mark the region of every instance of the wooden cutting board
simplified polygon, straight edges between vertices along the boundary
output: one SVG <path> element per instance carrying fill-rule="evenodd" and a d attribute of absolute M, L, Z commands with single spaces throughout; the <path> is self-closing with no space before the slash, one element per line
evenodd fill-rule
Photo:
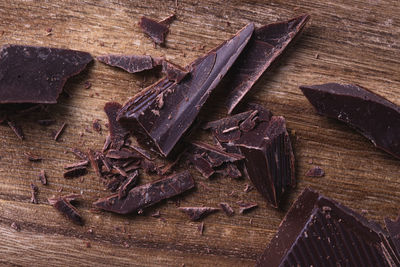
<path fill-rule="evenodd" d="M 196 171 L 191 170 L 197 182 L 197 190 L 180 198 L 181 206 L 217 206 L 219 202 L 231 203 L 237 214 L 228 218 L 222 211 L 204 219 L 204 235 L 200 235 L 197 230 L 199 223 L 190 222 L 184 213 L 178 212 L 175 201 L 166 201 L 140 216 L 119 216 L 106 212 L 90 213 L 92 201 L 107 194 L 91 169 L 84 181 L 62 179 L 63 166 L 76 161 L 73 155 L 64 153 L 69 148 L 75 147 L 100 149 L 107 134 L 103 105 L 109 101 L 123 102 L 156 79 L 153 75 L 134 75 L 95 62 L 82 74 L 68 81 L 65 87 L 72 97 L 62 96 L 58 105 L 49 108 L 50 116 L 58 121 L 54 126 L 45 127 L 34 123 L 44 115 L 30 113 L 20 121 L 27 138 L 21 142 L 9 128 L 0 125 L 0 265 L 44 266 L 112 266 L 252 266 L 273 236 L 290 205 L 305 187 L 310 187 L 381 223 L 385 217 L 394 217 L 398 214 L 400 197 L 400 161 L 377 149 L 367 140 L 341 123 L 318 116 L 297 87 L 302 84 L 316 84 L 330 82 L 357 83 L 400 105 L 400 2 L 396 0 L 377 1 L 307 1 L 303 0 L 247 1 L 212 1 L 182 0 L 174 1 L 117 1 L 113 0 L 93 1 L 0 1 L 0 45 L 11 43 L 76 49 L 89 52 L 96 56 L 108 53 L 146 54 L 164 57 L 183 66 L 230 37 L 247 23 L 253 21 L 258 26 L 306 13 L 311 14 L 311 20 L 299 41 L 287 51 L 275 68 L 264 75 L 253 89 L 248 101 L 261 103 L 275 113 L 286 117 L 296 155 L 298 188 L 290 194 L 283 210 L 279 211 L 270 208 L 256 190 L 247 193 L 243 192 L 247 180 L 235 181 L 221 178 L 206 181 Z M 73 225 L 47 204 L 47 198 L 58 193 L 60 187 L 63 193 L 83 193 L 83 198 L 78 208 L 87 223 L 82 227 Z M 176 11 L 178 19 L 171 25 L 165 48 L 155 47 L 151 41 L 141 33 L 136 23 L 144 15 L 160 20 Z M 260 207 L 245 215 L 238 214 L 237 201 L 255 201 Z M 224 113 L 215 99 L 207 107 L 210 120 L 221 117 Z M 310 178 L 303 175 L 314 165 L 321 166 L 327 174 L 322 178 Z M 30 204 L 30 182 L 39 185 L 39 204 Z M 53 141 L 50 134 L 64 122 L 68 124 L 60 142 Z M 41 163 L 28 162 L 23 152 L 31 152 L 45 158 Z M 37 179 L 41 168 L 48 174 L 49 186 L 42 186 Z M 103 127 L 102 135 L 90 129 L 93 119 L 100 119 Z M 149 216 L 156 209 L 162 214 L 162 219 Z M 16 231 L 9 226 L 14 222 L 20 225 L 21 231 Z M 90 89 L 83 88 L 87 80 L 93 84 Z M 141 182 L 146 182 L 156 178 L 143 176 Z M 47 28 L 53 29 L 48 36 Z"/>

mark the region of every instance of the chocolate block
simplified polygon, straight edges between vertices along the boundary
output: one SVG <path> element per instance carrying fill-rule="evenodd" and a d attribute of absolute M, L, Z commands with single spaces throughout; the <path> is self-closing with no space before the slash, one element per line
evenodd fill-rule
<path fill-rule="evenodd" d="M 194 187 L 194 181 L 189 172 L 185 171 L 156 181 L 136 187 L 130 190 L 128 194 L 125 198 L 120 199 L 118 193 L 105 198 L 100 199 L 94 203 L 95 207 L 105 210 L 120 214 L 126 214 L 141 210 L 157 203 L 163 200 L 180 194 Z"/>
<path fill-rule="evenodd" d="M 290 188 L 294 188 L 296 184 L 294 166 L 294 157 L 289 136 L 286 130 L 285 119 L 279 116 L 272 116 L 270 121 L 265 121 L 260 123 L 251 131 L 247 132 L 243 132 L 241 138 L 235 142 L 244 156 L 244 160 L 247 172 L 250 179 L 256 188 L 268 201 L 273 207 L 278 208 L 281 199 L 284 193 Z"/>
<path fill-rule="evenodd" d="M 168 156 L 178 142 L 187 131 L 194 121 L 209 96 L 239 55 L 249 40 L 254 28 L 254 24 L 249 24 L 240 31 L 230 40 L 225 42 L 216 48 L 212 50 L 206 55 L 196 60 L 185 69 L 191 70 L 187 78 L 178 83 L 171 82 L 168 78 L 164 78 L 141 92 L 125 104 L 119 112 L 117 119 L 125 124 L 138 137 L 138 141 L 145 145 L 152 146 L 164 156 Z M 158 107 L 159 100 L 158 95 L 162 95 L 163 101 L 162 109 Z"/>
<path fill-rule="evenodd" d="M 52 104 L 56 103 L 59 96 L 67 79 L 79 73 L 84 70 L 88 63 L 92 61 L 92 56 L 88 53 L 79 51 L 63 49 L 42 47 L 15 45 L 4 45 L 0 51 L 0 104 L 13 103 L 35 103 Z"/>
<path fill-rule="evenodd" d="M 279 230 L 257 262 L 256 266 L 354 266 L 400 266 L 399 256 L 393 249 L 388 233 L 381 228 L 377 223 L 368 221 L 362 216 L 344 206 L 309 189 L 305 189 L 291 208 L 280 225 Z"/>
<path fill-rule="evenodd" d="M 225 85 L 230 91 L 226 98 L 225 106 L 228 108 L 228 114 L 231 114 L 234 109 L 261 76 L 295 39 L 302 31 L 305 25 L 309 19 L 309 15 L 304 15 L 286 21 L 265 25 L 255 30 L 253 35 L 243 52 L 232 67 L 227 76 L 229 81 Z"/>
<path fill-rule="evenodd" d="M 97 60 L 106 64 L 109 65 L 120 68 L 130 73 L 135 73 L 155 68 L 157 66 L 161 65 L 162 59 L 158 58 L 154 58 L 148 55 L 120 55 L 111 54 L 97 57 Z"/>
<path fill-rule="evenodd" d="M 400 159 L 400 107 L 380 96 L 362 87 L 355 85 L 329 83 L 327 84 L 308 86 L 300 86 L 301 90 L 320 115 L 337 119 L 347 124 L 352 127 L 367 138 L 377 147 L 391 154 L 395 157 Z"/>

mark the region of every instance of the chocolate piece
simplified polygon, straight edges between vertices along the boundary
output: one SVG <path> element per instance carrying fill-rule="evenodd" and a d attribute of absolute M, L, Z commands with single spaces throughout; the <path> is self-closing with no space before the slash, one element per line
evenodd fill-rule
<path fill-rule="evenodd" d="M 153 205 L 163 200 L 180 194 L 194 187 L 194 181 L 189 172 L 185 171 L 156 181 L 136 187 L 130 190 L 126 198 L 120 199 L 118 197 L 118 193 L 105 198 L 100 199 L 93 204 L 98 208 L 120 214 L 128 214 L 145 208 Z"/>
<path fill-rule="evenodd" d="M 206 207 L 180 207 L 179 210 L 187 214 L 192 221 L 196 221 L 199 220 L 204 217 L 219 210 L 218 208 Z"/>
<path fill-rule="evenodd" d="M 256 208 L 257 206 L 258 208 L 258 204 L 254 202 L 244 203 L 245 202 L 240 202 L 238 203 L 239 207 L 239 213 L 242 214 L 246 213 L 252 209 Z"/>
<path fill-rule="evenodd" d="M 4 45 L 0 51 L 0 104 L 11 103 L 38 103 L 49 104 L 56 103 L 58 96 L 62 91 L 64 85 L 67 79 L 81 72 L 92 59 L 91 55 L 85 52 L 70 50 L 53 48 L 15 45 Z"/>
<path fill-rule="evenodd" d="M 79 167 L 85 167 L 89 165 L 89 161 L 88 160 L 84 160 L 86 161 L 83 161 L 71 164 L 64 166 L 64 169 L 68 170 L 73 169 Z"/>
<path fill-rule="evenodd" d="M 193 153 L 202 155 L 207 158 L 210 163 L 211 163 L 212 167 L 218 167 L 222 165 L 224 163 L 229 163 L 227 162 L 233 163 L 241 160 L 245 158 L 242 155 L 233 153 L 229 153 L 203 142 L 197 141 L 199 142 L 192 142 L 191 144 L 193 147 Z"/>
<path fill-rule="evenodd" d="M 74 223 L 78 225 L 83 225 L 84 223 L 83 219 L 74 206 L 72 206 L 71 202 L 82 196 L 76 194 L 72 194 L 66 196 L 49 198 L 48 201 L 50 205 L 51 205 L 61 213 L 64 215 Z"/>
<path fill-rule="evenodd" d="M 154 68 L 157 66 L 161 65 L 162 59 L 158 58 L 154 58 L 150 56 L 146 55 L 117 55 L 111 54 L 97 57 L 97 60 L 106 64 L 109 65 L 120 68 L 130 73 L 137 73 L 145 70 L 149 70 Z"/>
<path fill-rule="evenodd" d="M 71 168 L 64 172 L 63 177 L 66 179 L 70 179 L 82 176 L 87 174 L 87 171 L 86 166 L 80 166 L 72 168 Z"/>
<path fill-rule="evenodd" d="M 180 83 L 189 73 L 188 71 L 181 67 L 168 61 L 164 60 L 162 63 L 162 71 L 170 81 L 173 81 L 177 83 Z"/>
<path fill-rule="evenodd" d="M 130 174 L 121 185 L 118 191 L 118 198 L 121 199 L 126 197 L 128 193 L 137 183 L 139 173 L 137 170 Z"/>
<path fill-rule="evenodd" d="M 400 125 L 400 107 L 380 96 L 368 90 L 356 85 L 351 85 L 332 83 L 309 86 L 300 86 L 301 90 L 320 115 L 337 119 L 347 124 L 355 129 L 367 138 L 377 147 L 387 152 L 400 159 Z"/>
<path fill-rule="evenodd" d="M 140 159 L 142 158 L 141 155 L 132 151 L 124 150 L 119 150 L 111 149 L 107 152 L 106 156 L 107 158 L 114 159 Z"/>
<path fill-rule="evenodd" d="M 76 148 L 71 149 L 69 151 L 75 155 L 75 156 L 84 161 L 89 160 L 88 155 L 82 151 Z"/>
<path fill-rule="evenodd" d="M 24 152 L 24 154 L 27 158 L 29 161 L 34 162 L 38 162 L 42 160 L 42 157 L 35 155 L 34 155 L 29 152 Z"/>
<path fill-rule="evenodd" d="M 246 184 L 244 190 L 242 190 L 246 193 L 247 193 L 253 190 L 254 188 L 252 185 L 248 184 Z"/>
<path fill-rule="evenodd" d="M 198 232 L 201 234 L 199 235 L 203 235 L 204 229 L 204 222 L 201 222 L 198 226 Z"/>
<path fill-rule="evenodd" d="M 117 113 L 122 106 L 119 103 L 115 102 L 109 102 L 104 105 L 104 110 L 108 118 L 109 128 L 111 140 L 111 147 L 115 149 L 120 149 L 123 145 L 129 133 L 116 119 L 117 117 Z"/>
<path fill-rule="evenodd" d="M 224 168 L 222 170 L 218 170 L 217 172 L 222 174 L 223 177 L 228 177 L 234 179 L 238 179 L 242 177 L 242 173 L 241 172 L 235 164 L 229 163 L 228 164 L 224 164 Z"/>
<path fill-rule="evenodd" d="M 290 141 L 289 136 L 286 130 L 285 119 L 279 116 L 273 116 L 269 122 L 265 121 L 260 123 L 250 132 L 243 132 L 241 138 L 234 143 L 239 146 L 240 150 L 245 157 L 244 161 L 248 175 L 250 179 L 256 188 L 273 207 L 278 208 L 283 194 L 290 188 L 294 188 L 296 184 L 294 166 L 294 157 Z"/>
<path fill-rule="evenodd" d="M 376 223 L 370 221 L 346 207 L 309 189 L 305 189 L 290 209 L 281 223 L 278 232 L 267 247 L 262 256 L 258 259 L 256 266 L 348 266 L 400 266 L 399 256 L 393 249 L 387 233 Z"/>
<path fill-rule="evenodd" d="M 7 123 L 10 128 L 12 129 L 15 134 L 20 140 L 24 140 L 25 137 L 22 129 L 15 121 L 7 119 Z"/>
<path fill-rule="evenodd" d="M 168 26 L 176 19 L 176 15 L 175 14 L 171 14 L 171 15 L 160 21 L 158 22 L 160 23 Z"/>
<path fill-rule="evenodd" d="M 213 168 L 211 163 L 206 159 L 202 156 L 197 154 L 192 154 L 194 155 L 189 155 L 188 159 L 190 160 L 190 161 L 199 172 L 206 178 L 210 178 L 215 172 Z"/>
<path fill-rule="evenodd" d="M 49 126 L 54 124 L 55 122 L 56 124 L 56 120 L 50 119 L 45 119 L 41 120 L 37 120 L 37 123 L 42 126 Z"/>
<path fill-rule="evenodd" d="M 161 216 L 160 211 L 157 210 L 157 211 L 151 214 L 151 216 L 155 218 L 159 218 Z"/>
<path fill-rule="evenodd" d="M 100 179 L 104 178 L 103 177 L 100 170 L 99 159 L 95 154 L 93 150 L 89 149 L 88 152 L 88 158 L 90 162 L 92 167 L 95 171 L 95 172 Z"/>
<path fill-rule="evenodd" d="M 129 145 L 128 147 L 132 149 L 139 154 L 144 158 L 148 160 L 152 160 L 151 155 L 145 150 L 137 146 L 133 145 Z"/>
<path fill-rule="evenodd" d="M 191 70 L 190 75 L 179 83 L 173 83 L 166 78 L 159 81 L 138 94 L 124 105 L 118 114 L 118 120 L 126 124 L 128 128 L 132 130 L 137 137 L 139 142 L 143 144 L 155 147 L 164 157 L 168 156 L 178 142 L 187 131 L 194 121 L 208 97 L 229 69 L 247 43 L 254 29 L 254 24 L 249 24 L 239 32 L 230 40 L 225 42 L 213 50 L 203 57 L 196 60 L 186 68 Z M 158 110 L 156 98 L 159 94 L 163 94 L 164 100 L 164 104 L 162 108 Z"/>
<path fill-rule="evenodd" d="M 148 17 L 142 17 L 139 23 L 139 25 L 143 32 L 147 35 L 152 39 L 154 43 L 162 45 L 165 41 L 166 34 L 169 32 L 168 25 L 164 23 L 155 21 L 155 20 L 147 18 Z M 169 22 L 169 20 L 166 21 Z"/>
<path fill-rule="evenodd" d="M 47 185 L 47 177 L 44 170 L 41 170 L 39 174 L 39 178 L 40 182 L 44 185 Z"/>
<path fill-rule="evenodd" d="M 388 231 L 392 241 L 397 250 L 397 254 L 400 258 L 400 213 L 399 215 L 396 220 L 397 221 L 393 221 L 388 218 L 385 218 L 385 221 L 386 227 Z"/>
<path fill-rule="evenodd" d="M 266 25 L 254 30 L 254 33 L 248 44 L 238 59 L 232 67 L 227 77 L 228 83 L 225 85 L 230 91 L 226 98 L 225 106 L 228 108 L 228 114 L 231 114 L 234 109 L 243 98 L 250 90 L 260 77 L 283 52 L 287 47 L 302 31 L 310 15 L 304 15 L 282 22 L 274 23 Z"/>
<path fill-rule="evenodd" d="M 67 124 L 65 123 L 62 124 L 62 125 L 56 133 L 55 132 L 54 139 L 56 141 L 58 141 L 58 139 L 63 132 Z"/>
<path fill-rule="evenodd" d="M 37 195 L 38 191 L 38 187 L 34 184 L 32 183 L 30 184 L 31 190 L 31 198 L 30 202 L 34 204 L 38 204 Z"/>
<path fill-rule="evenodd" d="M 321 168 L 317 166 L 315 166 L 310 169 L 309 169 L 305 175 L 309 177 L 323 177 L 325 174 L 324 170 Z"/>
<path fill-rule="evenodd" d="M 101 133 L 102 127 L 101 129 L 101 124 L 100 124 L 98 119 L 95 119 L 92 124 L 93 129 L 98 132 Z"/>
<path fill-rule="evenodd" d="M 111 144 L 111 137 L 112 136 L 108 135 L 105 140 L 102 150 L 102 152 L 104 152 L 109 149 L 109 148 Z"/>
<path fill-rule="evenodd" d="M 219 203 L 219 205 L 228 217 L 229 217 L 233 216 L 234 212 L 234 211 L 228 203 Z"/>

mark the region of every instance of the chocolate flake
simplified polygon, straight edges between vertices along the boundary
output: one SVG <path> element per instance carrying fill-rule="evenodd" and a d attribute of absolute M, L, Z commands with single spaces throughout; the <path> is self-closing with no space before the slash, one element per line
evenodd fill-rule
<path fill-rule="evenodd" d="M 244 190 L 245 193 L 247 193 L 253 190 L 254 188 L 252 185 L 248 184 L 246 184 Z"/>
<path fill-rule="evenodd" d="M 212 213 L 219 211 L 219 209 L 218 208 L 206 207 L 180 207 L 179 210 L 187 214 L 192 221 L 196 221 L 199 220 Z"/>
<path fill-rule="evenodd" d="M 111 144 L 111 137 L 112 136 L 108 135 L 107 136 L 104 143 L 102 150 L 102 152 L 104 152 L 108 150 Z"/>
<path fill-rule="evenodd" d="M 123 145 L 129 133 L 116 119 L 118 110 L 122 107 L 119 103 L 115 102 L 109 102 L 104 105 L 104 110 L 108 118 L 110 136 L 111 138 L 111 147 L 115 149 L 120 149 Z"/>
<path fill-rule="evenodd" d="M 42 160 L 42 157 L 35 155 L 31 154 L 33 153 L 28 152 L 24 152 L 24 154 L 29 161 L 34 162 L 38 162 Z"/>
<path fill-rule="evenodd" d="M 246 202 L 240 202 L 238 203 L 239 207 L 239 213 L 242 214 L 246 213 L 252 209 L 258 207 L 258 204 L 254 202 L 244 203 Z"/>
<path fill-rule="evenodd" d="M 88 155 L 82 151 L 77 148 L 73 148 L 73 149 L 68 150 L 75 155 L 75 156 L 84 161 L 85 161 L 89 160 Z"/>
<path fill-rule="evenodd" d="M 79 167 L 85 167 L 89 165 L 89 161 L 87 160 L 83 161 L 82 161 L 75 163 L 64 166 L 64 169 L 68 170 L 73 169 Z"/>
<path fill-rule="evenodd" d="M 44 185 L 47 185 L 47 178 L 46 174 L 44 170 L 41 170 L 39 174 L 39 178 L 40 182 Z"/>
<path fill-rule="evenodd" d="M 10 226 L 10 227 L 19 232 L 20 230 L 21 232 L 21 227 L 16 222 L 12 222 Z"/>
<path fill-rule="evenodd" d="M 130 73 L 136 73 L 152 69 L 161 64 L 162 60 L 159 58 L 153 58 L 147 55 L 117 55 L 109 54 L 111 55 L 100 56 L 96 59 L 108 65 L 120 68 Z"/>
<path fill-rule="evenodd" d="M 63 132 L 67 124 L 66 125 L 65 121 L 59 129 L 54 136 L 54 140 L 56 141 L 58 140 L 60 136 Z"/>
<path fill-rule="evenodd" d="M 48 201 L 50 205 L 51 205 L 61 213 L 64 215 L 74 223 L 78 225 L 83 225 L 84 223 L 83 219 L 74 206 L 72 206 L 71 201 L 75 201 L 76 199 L 81 197 L 81 195 L 73 194 L 65 195 L 67 196 L 49 198 Z"/>
<path fill-rule="evenodd" d="M 287 21 L 269 24 L 254 30 L 254 33 L 248 44 L 229 72 L 227 78 L 228 82 L 225 86 L 230 90 L 227 96 L 225 105 L 230 115 L 238 104 L 250 90 L 259 78 L 296 38 L 302 31 L 310 16 L 308 15 L 303 15 Z"/>
<path fill-rule="evenodd" d="M 349 125 L 371 141 L 377 147 L 387 152 L 400 159 L 400 142 L 398 136 L 400 136 L 400 107 L 380 96 L 362 87 L 355 85 L 330 83 L 326 84 L 309 86 L 300 86 L 301 90 L 320 115 L 337 119 Z"/>
<path fill-rule="evenodd" d="M 194 121 L 208 97 L 229 69 L 242 50 L 249 40 L 254 28 L 254 24 L 249 24 L 239 32 L 230 40 L 225 42 L 213 50 L 203 57 L 196 60 L 185 68 L 192 70 L 189 76 L 178 84 L 172 82 L 167 78 L 162 79 L 138 94 L 124 105 L 118 114 L 118 120 L 131 129 L 141 143 L 148 146 L 151 146 L 157 150 L 164 156 L 168 156 L 178 142 L 187 131 Z M 159 110 L 159 116 L 155 115 L 151 110 L 157 110 L 157 104 L 156 97 L 162 92 L 164 96 L 164 104 L 163 108 Z M 171 119 L 167 119 L 171 115 Z"/>
<path fill-rule="evenodd" d="M 325 174 L 324 170 L 318 166 L 315 166 L 313 167 L 307 171 L 305 175 L 308 177 L 323 177 Z"/>
<path fill-rule="evenodd" d="M 388 233 L 381 228 L 379 224 L 368 220 L 364 217 L 344 206 L 309 189 L 305 189 L 292 206 L 281 223 L 277 233 L 257 262 L 256 266 L 306 266 L 400 266 L 400 256 L 394 249 Z"/>
<path fill-rule="evenodd" d="M 169 31 L 167 24 L 166 24 L 162 22 L 158 22 L 152 19 L 146 17 L 142 17 L 139 23 L 139 25 L 143 32 L 151 38 L 155 44 L 159 44 L 161 45 L 165 42 L 165 38 L 167 34 Z M 168 19 L 167 22 L 169 21 Z"/>
<path fill-rule="evenodd" d="M 20 140 L 24 140 L 25 137 L 22 129 L 15 121 L 7 119 L 7 123 L 10 128 L 12 129 L 15 134 Z M 0 96 L 1 94 L 1 87 L 0 88 Z M 0 64 L 0 68 L 1 68 L 1 62 Z M 1 74 L 1 70 L 0 69 L 0 74 Z M 0 102 L 1 104 L 1 100 Z M 1 86 L 1 83 L 0 85 Z"/>
<path fill-rule="evenodd" d="M 71 168 L 64 172 L 63 177 L 66 179 L 70 179 L 82 176 L 87 174 L 87 171 L 86 166 L 80 166 L 72 168 Z"/>
<path fill-rule="evenodd" d="M 37 195 L 38 191 L 38 187 L 34 184 L 32 183 L 30 184 L 31 190 L 31 198 L 30 202 L 34 204 L 38 204 Z"/>
<path fill-rule="evenodd" d="M 85 52 L 54 48 L 29 46 L 15 45 L 4 45 L 0 51 L 0 91 L 0 104 L 13 103 L 32 103 L 55 104 L 59 95 L 62 91 L 64 85 L 67 79 L 80 73 L 92 59 L 91 55 Z"/>
<path fill-rule="evenodd" d="M 98 208 L 120 214 L 126 214 L 139 211 L 140 210 L 153 205 L 163 200 L 180 194 L 194 187 L 194 181 L 189 172 L 185 171 L 156 181 L 136 187 L 130 190 L 127 196 L 120 200 L 117 193 L 108 197 L 100 199 L 93 204 Z"/>
<path fill-rule="evenodd" d="M 151 214 L 151 216 L 155 218 L 159 218 L 161 215 L 159 210 L 157 210 L 157 211 Z"/>
<path fill-rule="evenodd" d="M 123 181 L 118 191 L 118 198 L 120 199 L 125 198 L 130 190 L 137 184 L 139 172 L 136 170 L 125 179 L 125 181 Z"/>
<path fill-rule="evenodd" d="M 219 203 L 219 205 L 228 217 L 230 217 L 234 215 L 234 211 L 228 203 Z"/>

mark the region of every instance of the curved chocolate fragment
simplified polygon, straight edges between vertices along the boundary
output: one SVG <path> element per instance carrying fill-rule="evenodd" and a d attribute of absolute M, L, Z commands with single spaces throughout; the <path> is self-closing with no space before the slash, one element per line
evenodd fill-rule
<path fill-rule="evenodd" d="M 97 57 L 97 60 L 111 66 L 117 67 L 122 69 L 130 73 L 135 73 L 143 71 L 152 69 L 161 64 L 161 59 L 156 58 L 154 59 L 148 55 L 120 55 L 111 54 Z"/>
<path fill-rule="evenodd" d="M 143 32 L 147 35 L 157 44 L 162 44 L 165 42 L 165 38 L 167 34 L 169 31 L 168 24 L 170 23 L 169 17 L 165 20 L 169 23 L 164 23 L 164 21 L 158 22 L 152 19 L 146 17 L 142 17 L 139 23 L 139 25 Z"/>
<path fill-rule="evenodd" d="M 136 187 L 130 190 L 128 194 L 125 198 L 120 199 L 118 193 L 105 198 L 100 199 L 93 204 L 98 208 L 120 214 L 128 214 L 145 208 L 155 204 L 163 200 L 180 194 L 194 187 L 194 181 L 189 172 L 185 171 L 156 181 Z"/>
<path fill-rule="evenodd" d="M 51 104 L 56 103 L 59 96 L 67 79 L 79 73 L 84 70 L 88 63 L 92 61 L 92 56 L 88 53 L 79 51 L 63 49 L 42 47 L 15 45 L 4 45 L 0 51 L 0 104 L 13 103 L 36 103 Z"/>
<path fill-rule="evenodd" d="M 84 223 L 83 219 L 74 206 L 72 206 L 70 202 L 76 200 L 76 198 L 78 198 L 82 196 L 80 195 L 73 194 L 65 196 L 49 198 L 48 201 L 50 205 L 51 205 L 61 213 L 64 215 L 74 223 L 78 225 L 83 225 Z"/>
<path fill-rule="evenodd" d="M 108 118 L 108 122 L 111 141 L 111 147 L 115 149 L 120 149 L 124 144 L 125 140 L 129 134 L 129 131 L 126 129 L 116 120 L 118 111 L 119 111 L 122 106 L 119 103 L 115 102 L 109 102 L 104 105 L 104 110 Z"/>
<path fill-rule="evenodd" d="M 337 119 L 356 129 L 360 133 L 370 140 L 375 146 L 391 154 L 400 160 L 400 107 L 380 96 L 362 87 L 355 85 L 329 83 L 327 84 L 308 86 L 300 86 L 301 90 L 320 115 Z"/>
<path fill-rule="evenodd" d="M 382 229 L 380 225 L 367 219 L 346 207 L 309 189 L 305 189 L 292 206 L 281 223 L 278 232 L 267 247 L 262 256 L 258 259 L 256 266 L 260 267 L 268 266 L 272 267 L 285 266 L 400 266 L 400 259 L 393 246 L 387 232 Z"/>
<path fill-rule="evenodd" d="M 185 69 L 191 70 L 188 77 L 184 79 L 179 83 L 173 83 L 168 78 L 164 78 L 141 92 L 126 103 L 118 113 L 118 120 L 123 123 L 137 135 L 138 141 L 145 145 L 152 146 L 156 149 L 164 156 L 168 156 L 178 142 L 187 131 L 194 121 L 209 96 L 230 68 L 245 46 L 250 38 L 254 28 L 254 24 L 249 24 L 240 31 L 232 38 L 211 51 L 206 55 L 196 60 Z M 163 96 L 163 106 L 159 109 L 157 98 L 161 93 Z"/>
<path fill-rule="evenodd" d="M 234 109 L 243 98 L 250 90 L 259 78 L 295 39 L 302 31 L 310 16 L 308 15 L 303 15 L 287 21 L 269 24 L 254 30 L 254 34 L 243 52 L 233 66 L 228 75 L 229 81 L 226 86 L 230 92 L 226 99 L 225 105 L 228 110 L 228 114 L 231 114 Z"/>
<path fill-rule="evenodd" d="M 216 212 L 220 210 L 219 208 L 205 207 L 179 207 L 178 209 L 183 212 L 187 214 L 189 216 L 190 220 L 195 221 L 199 220 L 212 213 Z"/>

